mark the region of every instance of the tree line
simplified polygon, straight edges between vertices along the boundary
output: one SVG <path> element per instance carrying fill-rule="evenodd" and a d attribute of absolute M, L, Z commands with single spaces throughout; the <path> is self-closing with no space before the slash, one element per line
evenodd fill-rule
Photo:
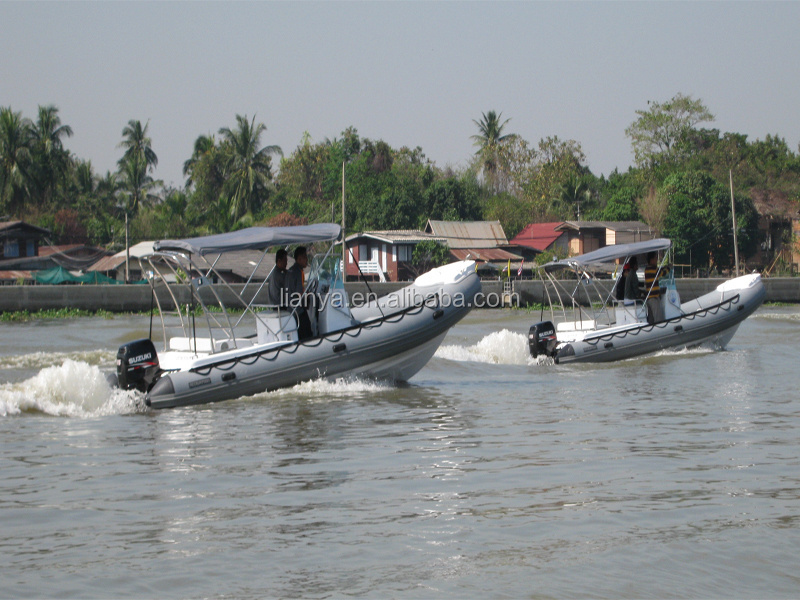
<path fill-rule="evenodd" d="M 228 231 L 256 224 L 285 225 L 341 220 L 342 169 L 346 178 L 346 216 L 348 231 L 422 228 L 427 220 L 500 220 L 509 239 L 530 222 L 572 220 L 641 220 L 675 242 L 676 260 L 727 268 L 733 263 L 729 177 L 733 179 L 740 253 L 751 256 L 759 243 L 754 197 L 778 197 L 800 207 L 800 157 L 776 134 L 753 142 L 745 135 L 704 127 L 715 118 L 701 100 L 678 94 L 668 101 L 647 103 L 626 130 L 636 163 L 626 171 L 598 177 L 589 170 L 580 142 L 550 136 L 533 143 L 510 131 L 511 119 L 489 110 L 474 121 L 477 133 L 471 137 L 476 149 L 464 169 L 440 168 L 419 148 L 393 148 L 383 141 L 362 138 L 352 126 L 337 137 L 315 142 L 307 132 L 289 156 L 276 145 L 265 145 L 266 125 L 247 115 L 236 115 L 233 127 L 221 127 L 216 134 L 199 136 L 183 167 L 185 186 L 175 189 L 154 178 L 158 161 L 146 124 L 134 119 L 122 128 L 117 170 L 98 175 L 89 162 L 72 154 L 63 146 L 73 129 L 60 121 L 57 106 L 40 106 L 34 120 L 8 107 L 0 108 L 0 216 L 19 218 L 54 231 L 57 243 L 87 243 L 114 249 L 124 247 L 127 226 L 131 241 L 183 237 Z"/>

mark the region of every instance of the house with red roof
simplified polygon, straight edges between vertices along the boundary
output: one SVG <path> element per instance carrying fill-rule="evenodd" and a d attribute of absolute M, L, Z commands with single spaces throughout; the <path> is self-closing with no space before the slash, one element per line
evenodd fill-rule
<path fill-rule="evenodd" d="M 548 251 L 558 251 L 563 254 L 568 253 L 568 237 L 565 231 L 557 229 L 565 223 L 563 222 L 548 222 L 544 223 L 533 223 L 528 225 L 511 240 L 510 244 L 526 249 L 531 250 L 536 254 Z"/>
<path fill-rule="evenodd" d="M 557 251 L 561 255 L 580 255 L 610 245 L 637 242 L 655 238 L 655 232 L 645 223 L 638 221 L 617 222 L 609 221 L 565 221 L 563 222 L 533 223 L 525 227 L 516 237 L 511 240 L 511 244 L 538 252 Z"/>

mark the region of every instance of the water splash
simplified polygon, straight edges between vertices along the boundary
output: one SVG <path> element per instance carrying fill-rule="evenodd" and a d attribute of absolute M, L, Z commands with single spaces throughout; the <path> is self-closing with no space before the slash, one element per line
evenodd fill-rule
<path fill-rule="evenodd" d="M 527 365 L 539 364 L 539 360 L 532 358 L 529 353 L 527 336 L 504 329 L 486 336 L 476 344 L 467 347 L 452 345 L 441 346 L 436 352 L 435 357 L 456 361 L 466 361 L 496 364 Z"/>
<path fill-rule="evenodd" d="M 105 350 L 90 350 L 92 351 L 74 352 L 67 353 L 61 352 L 37 352 L 29 354 L 20 355 L 0 356 L 0 369 L 42 369 L 48 367 L 61 365 L 67 360 L 79 361 L 93 365 L 106 365 L 114 363 L 115 353 Z"/>
<path fill-rule="evenodd" d="M 323 397 L 327 398 L 331 396 L 341 397 L 346 396 L 359 396 L 377 393 L 395 387 L 391 382 L 346 377 L 333 379 L 318 379 L 302 382 L 291 387 L 266 393 L 262 396 L 271 398 L 284 396 Z"/>
<path fill-rule="evenodd" d="M 36 376 L 21 382 L 0 386 L 0 416 L 17 415 L 24 412 L 39 412 L 56 416 L 81 417 L 92 417 L 140 412 L 144 410 L 143 398 L 134 392 L 112 389 L 103 373 L 98 366 L 67 358 L 59 365 L 44 368 Z"/>

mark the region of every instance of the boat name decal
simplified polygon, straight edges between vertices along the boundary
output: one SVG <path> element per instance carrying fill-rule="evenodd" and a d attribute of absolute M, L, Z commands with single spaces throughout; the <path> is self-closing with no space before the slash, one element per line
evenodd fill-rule
<path fill-rule="evenodd" d="M 206 377 L 202 379 L 195 381 L 189 383 L 189 388 L 194 388 L 205 385 L 211 384 L 211 378 Z"/>

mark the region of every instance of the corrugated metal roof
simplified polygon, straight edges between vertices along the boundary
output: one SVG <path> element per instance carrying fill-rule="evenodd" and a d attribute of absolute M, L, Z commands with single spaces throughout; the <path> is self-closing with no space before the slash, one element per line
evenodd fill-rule
<path fill-rule="evenodd" d="M 87 271 L 96 271 L 105 272 L 114 270 L 124 263 L 126 258 L 126 252 L 123 250 L 110 257 L 104 257 L 87 269 Z M 145 241 L 131 246 L 129 250 L 131 259 L 135 259 L 153 252 L 153 241 Z"/>
<path fill-rule="evenodd" d="M 614 221 L 566 221 L 555 229 L 562 231 L 569 229 L 577 230 L 581 229 L 600 228 L 608 229 L 617 232 L 634 232 L 651 231 L 650 226 L 640 221 L 624 221 L 620 222 Z"/>
<path fill-rule="evenodd" d="M 502 249 L 496 248 L 467 248 L 463 249 L 451 249 L 451 254 L 458 260 L 465 260 L 469 259 L 484 262 L 494 262 L 521 261 L 522 257 Z"/>
<path fill-rule="evenodd" d="M 345 241 L 350 242 L 365 237 L 392 244 L 403 243 L 416 243 L 427 240 L 432 240 L 442 242 L 447 242 L 444 237 L 437 236 L 417 230 L 378 230 L 376 231 L 368 231 L 356 233 L 347 237 Z"/>
<path fill-rule="evenodd" d="M 33 232 L 42 234 L 44 235 L 51 234 L 50 230 L 33 225 L 19 220 L 11 221 L 0 222 L 0 231 L 11 230 L 15 228 L 21 230 L 26 229 Z"/>
<path fill-rule="evenodd" d="M 254 280 L 264 280 L 275 265 L 275 253 L 267 253 L 262 260 L 263 252 L 256 250 L 243 250 L 222 254 L 217 261 L 217 255 L 211 254 L 205 256 L 205 260 L 210 264 L 215 264 L 215 270 L 221 274 L 232 273 L 244 280 L 248 279 L 258 264 L 258 268 L 254 276 Z M 122 251 L 114 256 L 103 258 L 92 266 L 88 271 L 94 271 L 107 272 L 116 270 L 124 265 L 126 252 Z M 138 266 L 137 257 L 152 253 L 152 242 L 143 242 L 131 248 L 131 262 Z M 201 268 L 206 266 L 203 260 L 197 260 L 196 267 Z"/>
<path fill-rule="evenodd" d="M 248 279 L 255 268 L 258 264 L 258 268 L 252 279 L 259 281 L 266 279 L 275 264 L 275 253 L 267 253 L 257 250 L 241 250 L 221 254 L 217 262 L 217 255 L 210 254 L 205 257 L 210 264 L 214 264 L 216 260 L 215 270 L 220 273 L 230 272 L 244 280 Z M 289 267 L 294 262 L 290 258 Z M 203 263 L 199 260 L 197 264 Z"/>
<path fill-rule="evenodd" d="M 523 246 L 535 249 L 540 251 L 544 251 L 554 243 L 564 233 L 555 229 L 564 222 L 549 222 L 547 223 L 536 223 L 530 224 L 523 229 L 516 237 L 511 240 L 512 244 Z"/>
<path fill-rule="evenodd" d="M 426 228 L 426 232 L 446 238 L 451 249 L 458 248 L 492 248 L 502 245 L 507 245 L 508 241 L 499 221 L 439 221 L 429 220 Z"/>
<path fill-rule="evenodd" d="M 33 279 L 31 271 L 27 270 L 0 270 L 0 279 L 5 280 L 16 280 L 20 278 L 27 279 Z"/>

